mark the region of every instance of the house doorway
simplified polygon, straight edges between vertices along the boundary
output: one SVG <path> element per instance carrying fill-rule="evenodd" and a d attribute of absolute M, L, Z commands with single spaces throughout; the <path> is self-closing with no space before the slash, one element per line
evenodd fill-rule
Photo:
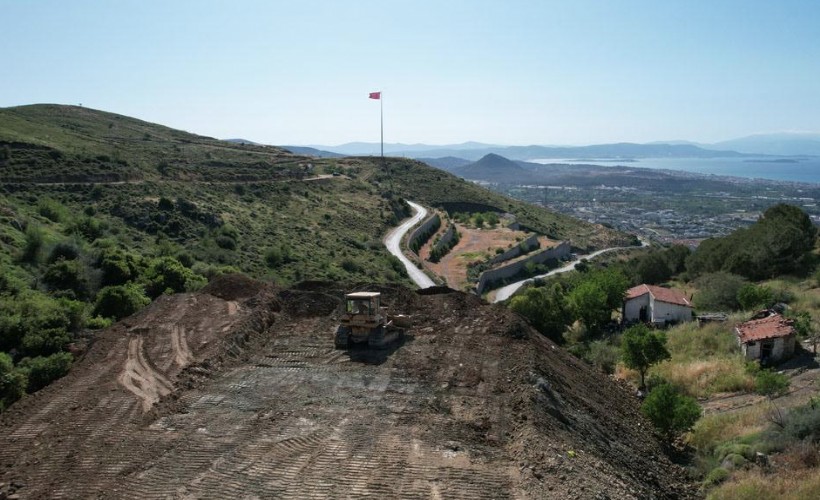
<path fill-rule="evenodd" d="M 642 322 L 646 322 L 648 318 L 647 310 L 647 306 L 642 306 L 639 311 L 639 320 Z"/>
<path fill-rule="evenodd" d="M 761 346 L 760 357 L 762 362 L 764 362 L 771 358 L 773 351 L 774 343 L 772 340 L 762 341 Z"/>

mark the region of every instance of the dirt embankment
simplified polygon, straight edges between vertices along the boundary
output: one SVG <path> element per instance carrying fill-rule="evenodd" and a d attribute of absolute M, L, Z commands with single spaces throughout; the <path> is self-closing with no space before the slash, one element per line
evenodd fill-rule
<path fill-rule="evenodd" d="M 21 497 L 80 498 L 221 498 L 230 497 L 293 498 L 361 497 L 410 498 L 672 498 L 690 496 L 683 474 L 662 455 L 632 397 L 615 383 L 593 371 L 539 335 L 509 311 L 472 296 L 438 287 L 417 293 L 398 286 L 362 286 L 345 289 L 326 283 L 308 283 L 283 291 L 236 277 L 212 284 L 204 292 L 167 297 L 104 332 L 66 378 L 13 406 L 2 418 L 0 441 L 0 484 L 13 485 Z M 343 292 L 354 288 L 381 291 L 391 311 L 413 315 L 414 325 L 404 340 L 383 351 L 333 349 L 333 335 Z"/>

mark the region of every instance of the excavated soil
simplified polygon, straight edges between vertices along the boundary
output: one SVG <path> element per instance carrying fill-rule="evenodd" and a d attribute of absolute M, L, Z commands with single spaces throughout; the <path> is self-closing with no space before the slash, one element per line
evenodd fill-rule
<path fill-rule="evenodd" d="M 441 286 L 421 294 L 396 286 L 358 286 L 345 289 L 329 283 L 307 283 L 284 291 L 236 277 L 220 279 L 201 293 L 167 296 L 102 333 L 66 378 L 15 404 L 3 415 L 0 439 L 0 487 L 26 498 L 677 498 L 693 496 L 684 474 L 663 455 L 631 395 L 615 382 L 598 374 L 538 334 L 508 310 Z M 333 339 L 343 293 L 352 289 L 381 291 L 390 312 L 411 314 L 415 323 L 402 340 L 386 350 L 334 350 Z"/>

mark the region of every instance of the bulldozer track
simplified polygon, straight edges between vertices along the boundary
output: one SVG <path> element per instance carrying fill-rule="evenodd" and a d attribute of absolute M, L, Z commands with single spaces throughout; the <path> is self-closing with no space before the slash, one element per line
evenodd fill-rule
<path fill-rule="evenodd" d="M 128 355 L 122 372 L 118 378 L 119 383 L 142 401 L 142 409 L 147 412 L 161 397 L 170 393 L 173 388 L 171 382 L 155 369 L 147 360 L 143 348 L 143 336 L 137 336 L 129 339 Z"/>
<path fill-rule="evenodd" d="M 187 366 L 194 358 L 186 339 L 185 330 L 182 326 L 176 325 L 171 328 L 171 338 L 172 348 L 174 352 L 174 362 L 181 367 Z"/>

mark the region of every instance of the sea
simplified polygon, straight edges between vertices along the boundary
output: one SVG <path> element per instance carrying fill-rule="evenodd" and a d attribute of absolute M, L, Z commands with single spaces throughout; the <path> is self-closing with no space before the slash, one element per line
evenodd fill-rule
<path fill-rule="evenodd" d="M 629 159 L 544 159 L 526 160 L 533 163 L 548 164 L 558 163 L 565 164 L 635 167 L 672 170 L 712 175 L 805 183 L 820 184 L 820 157 L 747 157 L 734 158 L 651 158 Z"/>

